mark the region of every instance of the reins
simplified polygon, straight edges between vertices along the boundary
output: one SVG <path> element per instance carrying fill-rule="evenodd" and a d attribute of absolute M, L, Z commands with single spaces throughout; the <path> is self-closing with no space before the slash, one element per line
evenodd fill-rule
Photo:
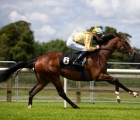
<path fill-rule="evenodd" d="M 104 48 L 99 48 L 99 50 L 106 50 L 115 51 L 116 49 Z"/>
<path fill-rule="evenodd" d="M 125 46 L 120 37 L 118 37 L 118 39 L 121 43 L 120 47 L 123 46 L 124 46 L 124 50 L 121 52 L 127 53 L 125 52 L 129 51 Z M 115 51 L 117 49 L 104 48 L 99 48 L 99 50 L 104 50 Z M 99 67 L 101 68 L 100 59 L 100 54 L 98 54 L 98 62 L 97 62 Z M 103 54 L 106 58 L 106 56 L 103 51 Z M 116 51 L 120 51 L 122 50 L 118 50 Z M 100 52 L 99 51 L 99 53 L 100 53 Z"/>

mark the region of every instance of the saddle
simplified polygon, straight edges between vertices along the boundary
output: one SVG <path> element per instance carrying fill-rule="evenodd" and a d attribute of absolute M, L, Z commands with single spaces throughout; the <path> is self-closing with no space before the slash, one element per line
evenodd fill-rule
<path fill-rule="evenodd" d="M 79 66 L 73 65 L 74 60 L 79 56 L 81 52 L 73 53 L 67 52 L 63 52 L 62 55 L 60 62 L 61 68 L 67 69 L 70 70 L 80 71 L 80 72 L 84 70 L 84 67 L 83 66 Z M 86 59 L 85 57 L 83 60 L 84 64 L 86 60 Z"/>

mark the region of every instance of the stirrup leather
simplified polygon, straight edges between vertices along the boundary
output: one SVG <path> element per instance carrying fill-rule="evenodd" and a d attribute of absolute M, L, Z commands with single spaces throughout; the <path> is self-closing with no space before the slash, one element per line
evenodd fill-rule
<path fill-rule="evenodd" d="M 79 62 L 75 61 L 74 60 L 73 65 L 82 66 L 85 64 L 81 61 Z"/>

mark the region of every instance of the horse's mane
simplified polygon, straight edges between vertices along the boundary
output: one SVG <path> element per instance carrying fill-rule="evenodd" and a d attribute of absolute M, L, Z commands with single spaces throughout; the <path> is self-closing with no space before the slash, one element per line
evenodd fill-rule
<path fill-rule="evenodd" d="M 111 33 L 104 35 L 101 40 L 98 41 L 97 39 L 96 42 L 98 45 L 102 45 L 106 43 L 110 40 L 116 37 L 115 36 L 115 35 Z"/>

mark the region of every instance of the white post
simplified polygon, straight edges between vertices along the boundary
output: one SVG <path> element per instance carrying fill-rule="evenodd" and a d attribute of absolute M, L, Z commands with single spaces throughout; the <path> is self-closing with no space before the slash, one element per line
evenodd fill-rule
<path fill-rule="evenodd" d="M 90 102 L 93 103 L 94 103 L 94 93 L 92 92 L 90 92 Z M 90 81 L 90 90 L 93 90 L 94 88 L 94 81 Z"/>
<path fill-rule="evenodd" d="M 64 91 L 67 95 L 67 80 L 68 79 L 64 78 Z M 64 108 L 68 107 L 67 106 L 67 103 L 65 99 L 64 101 Z"/>

